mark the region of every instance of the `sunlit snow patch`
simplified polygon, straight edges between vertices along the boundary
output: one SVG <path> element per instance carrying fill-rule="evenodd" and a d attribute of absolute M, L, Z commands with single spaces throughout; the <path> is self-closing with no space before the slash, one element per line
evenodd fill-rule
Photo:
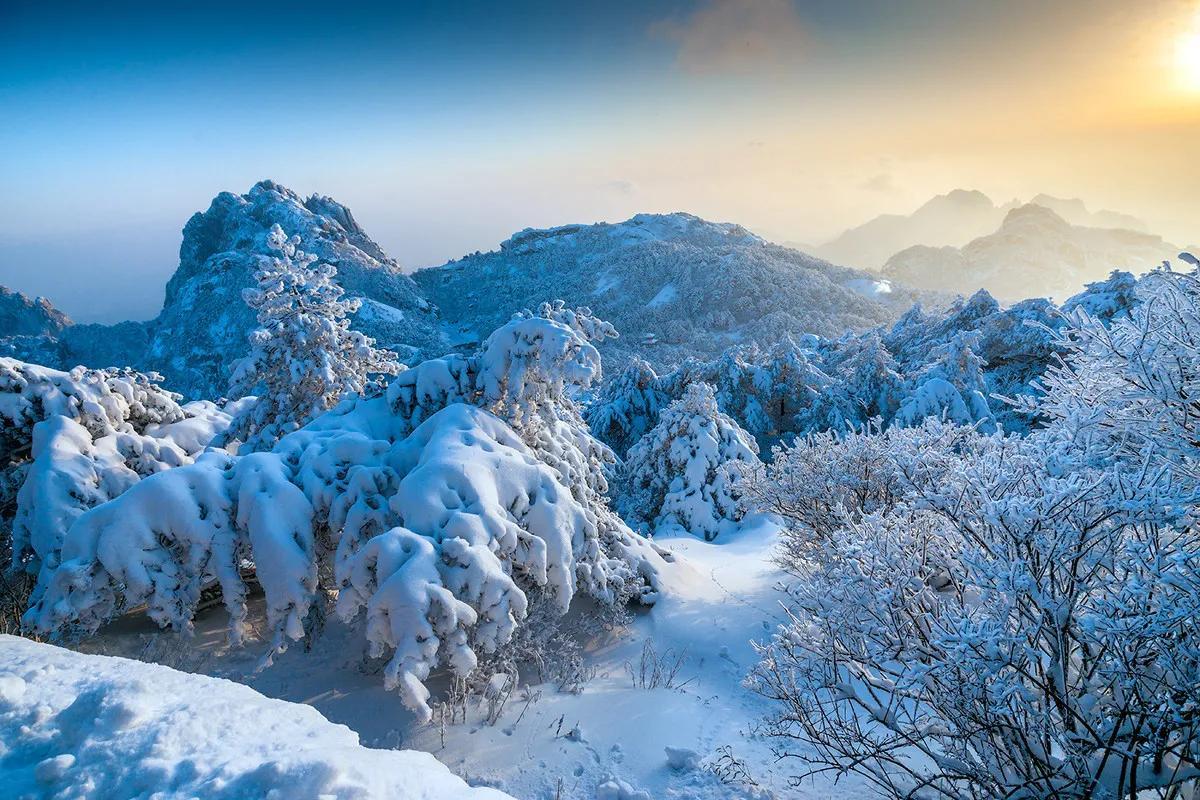
<path fill-rule="evenodd" d="M 647 303 L 647 307 L 654 308 L 660 307 L 672 302 L 677 298 L 678 294 L 676 286 L 672 283 L 668 283 L 662 287 L 658 293 Z"/>
<path fill-rule="evenodd" d="M 846 287 L 862 295 L 872 298 L 877 298 L 881 296 L 890 294 L 892 291 L 892 286 L 889 280 L 879 279 L 861 278 L 847 282 Z"/>

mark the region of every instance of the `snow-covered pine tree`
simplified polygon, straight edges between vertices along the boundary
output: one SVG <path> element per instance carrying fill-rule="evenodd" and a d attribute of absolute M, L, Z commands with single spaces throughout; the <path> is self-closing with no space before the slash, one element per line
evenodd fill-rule
<path fill-rule="evenodd" d="M 427 720 L 432 713 L 425 681 L 435 667 L 449 666 L 458 680 L 485 680 L 522 625 L 541 629 L 558 624 L 574 596 L 585 595 L 612 609 L 634 598 L 650 605 L 657 597 L 663 553 L 632 532 L 606 504 L 603 467 L 614 460 L 612 453 L 589 434 L 571 397 L 600 377 L 600 356 L 592 342 L 616 331 L 584 310 L 547 305 L 535 314 L 519 314 L 488 337 L 479 353 L 429 360 L 401 373 L 381 395 L 353 395 L 308 425 L 283 437 L 271 452 L 205 454 L 193 463 L 152 476 L 76 518 L 67 530 L 57 565 L 42 570 L 25 623 L 46 633 L 91 633 L 114 615 L 139 604 L 161 625 L 190 630 L 202 587 L 219 584 L 229 614 L 231 642 L 243 642 L 249 613 L 243 565 L 252 561 L 265 598 L 270 643 L 264 663 L 310 633 L 304 621 L 336 589 L 336 615 L 347 623 L 361 618 L 370 655 L 389 658 L 384 684 L 399 691 L 408 706 Z"/>
<path fill-rule="evenodd" d="M 995 428 L 995 421 L 986 398 L 987 392 L 983 370 L 984 362 L 975 352 L 981 335 L 976 331 L 961 331 L 931 351 L 929 364 L 916 378 L 914 388 L 904 400 L 893 421 L 896 425 L 909 426 L 918 424 L 928 416 L 941 416 L 952 422 L 967 425 L 978 425 L 983 432 L 992 432 Z"/>
<path fill-rule="evenodd" d="M 229 414 L 205 400 L 179 406 L 179 396 L 157 386 L 158 376 L 121 369 L 89 370 L 81 366 L 67 372 L 6 358 L 0 360 L 0 632 L 18 632 L 20 615 L 28 602 L 35 574 L 57 566 L 64 532 L 85 511 L 120 495 L 144 477 L 193 461 L 229 423 Z"/>
<path fill-rule="evenodd" d="M 335 282 L 336 268 L 298 249 L 299 237 L 288 237 L 278 225 L 272 226 L 267 243 L 275 252 L 255 275 L 259 287 L 243 291 L 244 301 L 257 312 L 259 327 L 249 334 L 251 352 L 235 366 L 229 390 L 233 396 L 257 395 L 257 401 L 247 406 L 233 421 L 227 439 L 239 441 L 244 450 L 269 449 L 282 437 L 333 407 L 346 394 L 364 392 L 371 374 L 396 375 L 402 368 L 393 352 L 375 347 L 375 341 L 350 327 L 349 315 L 358 310 L 362 301 L 356 298 L 343 299 L 343 289 Z"/>
<path fill-rule="evenodd" d="M 662 408 L 669 402 L 669 397 L 659 384 L 659 379 L 651 365 L 643 359 L 635 357 L 620 374 L 606 384 L 601 396 L 587 409 L 586 418 L 594 434 L 621 455 L 654 425 Z"/>
<path fill-rule="evenodd" d="M 800 431 L 851 431 L 860 429 L 870 421 L 877 418 L 889 425 L 903 397 L 903 379 L 899 372 L 900 367 L 883 341 L 879 331 L 870 331 L 860 336 L 849 335 L 836 342 L 830 342 L 825 349 L 822 369 L 830 378 L 814 399 L 811 405 L 798 416 L 797 426 Z"/>
<path fill-rule="evenodd" d="M 628 493 L 623 504 L 627 516 L 642 523 L 655 532 L 680 531 L 702 536 L 710 541 L 742 518 L 742 511 L 734 486 L 736 464 L 757 464 L 758 447 L 753 438 L 730 417 L 719 411 L 713 387 L 703 382 L 690 384 L 682 397 L 663 411 L 656 426 L 630 450 L 626 466 Z"/>

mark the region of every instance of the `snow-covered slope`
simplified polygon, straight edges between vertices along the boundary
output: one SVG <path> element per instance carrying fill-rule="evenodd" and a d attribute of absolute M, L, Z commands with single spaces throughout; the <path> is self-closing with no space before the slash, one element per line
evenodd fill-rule
<path fill-rule="evenodd" d="M 245 335 L 255 326 L 254 315 L 240 297 L 243 289 L 251 286 L 261 258 L 270 254 L 266 239 L 273 223 L 301 239 L 300 248 L 337 268 L 337 280 L 350 296 L 367 300 L 353 325 L 409 360 L 441 354 L 445 349 L 434 308 L 423 297 L 419 289 L 359 226 L 348 209 L 330 198 L 315 195 L 307 199 L 271 181 L 261 181 L 243 195 L 224 192 L 215 197 L 207 211 L 195 214 L 184 227 L 178 268 L 167 285 L 163 310 L 153 321 L 103 325 L 61 326 L 49 336 L 57 338 L 57 358 L 46 342 L 14 341 L 7 328 L 0 328 L 0 337 L 8 337 L 8 346 L 1 353 L 54 366 L 130 366 L 163 374 L 167 386 L 189 397 L 218 397 L 226 391 L 230 365 L 249 350 Z"/>
<path fill-rule="evenodd" d="M 390 800 L 502 800 L 508 796 L 494 789 L 471 788 L 425 752 L 366 749 L 352 730 L 329 722 L 310 706 L 269 699 L 244 685 L 126 659 L 84 654 L 0 634 L 0 788 L 0 794 L 13 798 L 193 798 L 344 798 Z"/>
<path fill-rule="evenodd" d="M 343 626 L 329 626 L 308 653 L 294 647 L 260 672 L 254 648 L 229 648 L 220 632 L 226 624 L 224 611 L 215 608 L 197 619 L 195 638 L 186 641 L 163 633 L 147 620 L 128 617 L 82 644 L 88 651 L 178 663 L 180 668 L 243 682 L 269 697 L 311 705 L 325 718 L 349 726 L 369 747 L 398 747 L 429 752 L 467 782 L 495 787 L 521 800 L 831 800 L 866 800 L 874 795 L 857 779 L 818 776 L 792 788 L 788 782 L 797 765 L 776 762 L 772 740 L 755 732 L 772 705 L 742 684 L 757 656 L 751 641 L 766 639 L 783 618 L 778 585 L 784 575 L 771 560 L 779 529 L 765 518 L 748 519 L 739 535 L 719 545 L 688 536 L 660 540 L 676 555 L 664 568 L 663 595 L 650 613 L 636 615 L 629 628 L 585 643 L 583 668 L 591 678 L 578 692 L 558 687 L 552 680 L 520 686 L 507 697 L 495 722 L 489 723 L 487 703 L 469 705 L 466 719 L 446 726 L 419 723 L 396 693 L 385 690 L 376 673 L 381 666 L 361 659 L 361 637 Z M 643 658 L 648 671 L 678 667 L 672 679 L 642 677 Z M 261 620 L 261 599 L 252 599 L 251 620 Z M 739 773 L 735 761 L 744 762 L 745 774 Z"/>
<path fill-rule="evenodd" d="M 1140 273 L 1174 257 L 1180 250 L 1154 235 L 1130 230 L 1088 227 L 1072 224 L 1047 207 L 1029 204 L 1010 210 L 996 232 L 974 239 L 962 247 L 914 246 L 895 254 L 881 269 L 885 277 L 911 286 L 970 294 L 982 287 L 1005 301 L 1036 295 L 1064 298 L 1076 293 L 1088 282 L 1099 280 L 1116 268 Z"/>
<path fill-rule="evenodd" d="M 557 298 L 590 307 L 615 325 L 622 338 L 601 345 L 607 367 L 621 366 L 634 353 L 657 365 L 671 365 L 689 356 L 712 357 L 733 343 L 756 341 L 768 346 L 789 335 L 812 333 L 830 336 L 888 321 L 912 303 L 915 294 L 897 286 L 881 292 L 872 277 L 767 242 L 736 224 L 709 222 L 685 213 L 663 215 L 641 214 L 619 224 L 572 225 L 543 230 L 526 229 L 501 244 L 499 250 L 471 255 L 439 267 L 417 271 L 413 277 L 456 330 L 457 339 L 469 341 L 502 323 L 512 312 Z"/>

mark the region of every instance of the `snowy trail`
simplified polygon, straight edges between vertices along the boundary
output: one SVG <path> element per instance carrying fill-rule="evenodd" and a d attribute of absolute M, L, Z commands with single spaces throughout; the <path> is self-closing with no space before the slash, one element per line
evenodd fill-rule
<path fill-rule="evenodd" d="M 436 730 L 419 730 L 406 746 L 428 750 L 465 778 L 504 788 L 518 798 L 553 798 L 561 776 L 563 797 L 596 798 L 596 787 L 613 778 L 628 784 L 636 793 L 617 797 L 682 798 L 769 797 L 768 790 L 787 797 L 785 774 L 773 767 L 769 743 L 750 734 L 765 708 L 763 700 L 740 685 L 755 656 L 750 641 L 763 636 L 773 624 L 775 570 L 767 558 L 775 538 L 772 526 L 760 525 L 726 544 L 711 544 L 689 537 L 661 541 L 681 556 L 666 575 L 666 593 L 653 610 L 639 616 L 622 640 L 592 655 L 599 675 L 578 695 L 555 692 L 553 687 L 543 687 L 542 699 L 529 707 L 519 725 L 512 724 L 520 709 L 510 710 L 496 726 L 474 725 L 441 743 Z M 704 761 L 716 756 L 724 745 L 747 764 L 760 790 L 746 784 L 725 785 L 705 770 L 675 771 L 668 766 L 665 746 L 694 751 Z M 645 641 L 651 641 L 660 657 L 684 656 L 674 688 L 635 688 L 625 665 L 638 663 Z M 582 740 L 556 736 L 560 719 L 563 733 L 579 725 Z"/>
<path fill-rule="evenodd" d="M 658 540 L 679 555 L 666 574 L 664 595 L 653 609 L 638 615 L 619 640 L 602 645 L 588 654 L 597 675 L 580 694 L 560 693 L 552 684 L 530 688 L 542 696 L 526 706 L 521 689 L 514 693 L 497 724 L 488 726 L 473 709 L 467 723 L 447 728 L 444 743 L 436 725 L 420 726 L 395 693 L 383 689 L 381 675 L 363 672 L 362 643 L 352 629 L 332 621 L 309 653 L 297 645 L 263 673 L 253 674 L 258 650 L 228 651 L 223 642 L 225 621 L 219 612 L 197 620 L 196 648 L 182 649 L 174 636 L 160 633 L 144 620 L 126 618 L 80 649 L 162 661 L 174 667 L 238 680 L 271 697 L 312 705 L 330 720 L 353 728 L 366 746 L 410 748 L 429 752 L 470 783 L 497 787 L 522 800 L 626 800 L 758 798 L 851 799 L 870 795 L 852 780 L 834 784 L 826 779 L 790 788 L 787 778 L 803 765 L 776 762 L 769 740 L 754 735 L 755 726 L 770 706 L 741 683 L 756 658 L 751 642 L 766 637 L 781 618 L 776 585 L 781 575 L 770 559 L 776 536 L 775 526 L 761 520 L 726 540 L 711 544 L 689 536 Z M 674 688 L 635 688 L 625 665 L 637 662 L 648 639 L 660 655 L 685 654 Z M 668 766 L 665 747 L 694 751 L 702 762 L 711 762 L 724 746 L 745 765 L 756 786 L 741 782 L 724 784 L 706 769 L 676 770 Z"/>

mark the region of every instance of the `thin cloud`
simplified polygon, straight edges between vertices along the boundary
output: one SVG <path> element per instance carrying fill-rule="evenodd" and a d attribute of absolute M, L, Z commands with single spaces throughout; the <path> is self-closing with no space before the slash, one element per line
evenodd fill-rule
<path fill-rule="evenodd" d="M 796 61 L 803 52 L 807 35 L 791 0 L 705 0 L 695 11 L 685 17 L 663 20 L 654 24 L 650 32 L 678 43 L 677 62 L 683 70 L 696 74 L 735 73 L 743 74 L 785 68 Z"/>
<path fill-rule="evenodd" d="M 897 192 L 898 188 L 895 183 L 893 176 L 889 173 L 879 173 L 860 184 L 860 188 L 865 190 L 887 194 L 893 194 Z"/>
<path fill-rule="evenodd" d="M 635 193 L 637 189 L 636 185 L 633 181 L 617 179 L 609 181 L 603 184 L 603 188 L 614 193 L 625 195 L 631 195 Z"/>

